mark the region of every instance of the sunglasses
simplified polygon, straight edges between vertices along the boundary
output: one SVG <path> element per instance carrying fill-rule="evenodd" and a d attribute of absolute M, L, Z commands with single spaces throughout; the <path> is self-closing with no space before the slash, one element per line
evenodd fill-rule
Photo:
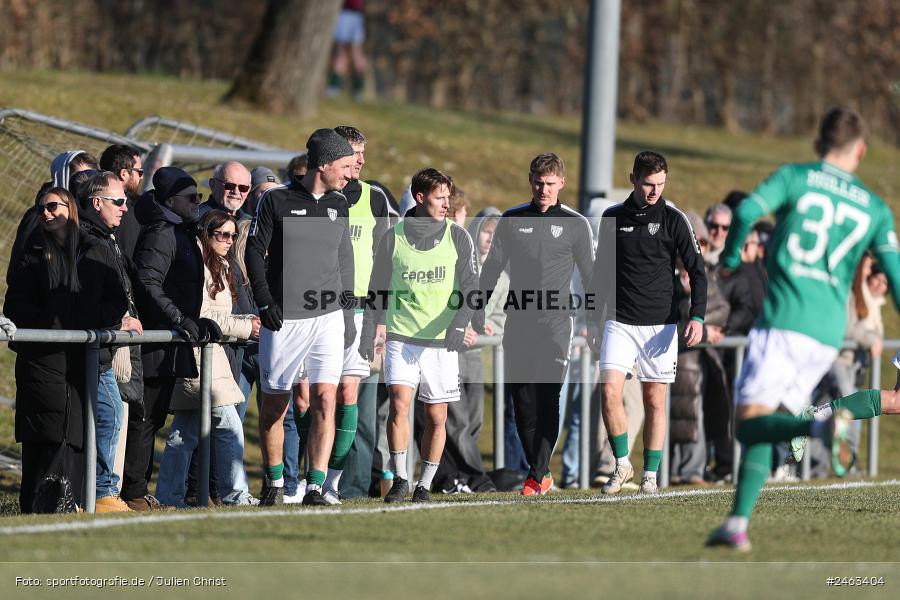
<path fill-rule="evenodd" d="M 179 199 L 186 200 L 193 203 L 198 204 L 202 202 L 203 196 L 202 192 L 189 195 L 176 195 L 171 197 L 174 199 Z"/>
<path fill-rule="evenodd" d="M 720 229 L 727 232 L 729 230 L 730 226 L 730 225 L 719 224 L 715 223 L 708 223 L 706 227 L 710 230 L 718 230 Z"/>
<path fill-rule="evenodd" d="M 142 168 L 130 168 L 129 171 L 135 172 L 140 176 L 138 177 L 143 177 L 144 173 L 144 169 Z"/>
<path fill-rule="evenodd" d="M 99 199 L 111 202 L 113 204 L 117 207 L 122 207 L 126 202 L 128 198 L 122 197 L 114 197 L 98 196 L 94 196 L 93 198 Z"/>
<path fill-rule="evenodd" d="M 40 205 L 41 209 L 46 211 L 52 214 L 56 213 L 56 212 L 60 206 L 68 207 L 68 204 L 64 202 L 52 201 L 44 204 Z"/>
<path fill-rule="evenodd" d="M 224 243 L 230 242 L 235 243 L 238 237 L 238 233 L 231 233 L 219 231 L 213 231 L 209 233 L 218 241 Z"/>
<path fill-rule="evenodd" d="M 250 189 L 250 185 L 240 185 L 236 183 L 232 182 L 227 182 L 223 180 L 219 179 L 214 179 L 221 184 L 226 191 L 232 192 L 236 190 L 243 194 L 247 193 Z"/>

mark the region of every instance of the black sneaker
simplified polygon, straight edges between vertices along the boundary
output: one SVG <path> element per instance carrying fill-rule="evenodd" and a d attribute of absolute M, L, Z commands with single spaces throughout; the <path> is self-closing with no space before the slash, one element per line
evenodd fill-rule
<path fill-rule="evenodd" d="M 415 488 L 412 498 L 412 502 L 417 503 L 431 503 L 431 496 L 429 490 L 420 485 Z"/>
<path fill-rule="evenodd" d="M 384 498 L 385 503 L 396 503 L 404 501 L 409 489 L 408 482 L 404 478 L 395 477 L 391 488 Z"/>
<path fill-rule="evenodd" d="M 280 487 L 264 486 L 265 494 L 260 498 L 259 505 L 265 507 L 270 506 L 283 505 L 284 488 Z"/>
<path fill-rule="evenodd" d="M 328 504 L 321 492 L 321 489 L 316 486 L 307 486 L 307 490 L 303 498 L 302 505 L 311 506 L 327 506 Z"/>

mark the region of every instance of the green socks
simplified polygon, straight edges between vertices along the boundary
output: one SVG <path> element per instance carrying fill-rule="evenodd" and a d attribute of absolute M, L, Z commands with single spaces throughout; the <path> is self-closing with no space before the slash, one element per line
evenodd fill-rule
<path fill-rule="evenodd" d="M 749 518 L 751 514 L 759 494 L 771 471 L 773 447 L 771 443 L 758 443 L 750 445 L 745 445 L 745 453 L 742 459 L 734 502 L 731 515 Z"/>
<path fill-rule="evenodd" d="M 608 438 L 612 447 L 615 458 L 628 458 L 628 437 L 627 432 L 622 434 L 613 436 L 611 434 Z"/>
<path fill-rule="evenodd" d="M 357 428 L 358 408 L 356 404 L 347 405 L 340 404 L 336 405 L 335 424 L 336 430 L 331 457 L 328 464 L 329 469 L 342 470 L 355 438 Z"/>
<path fill-rule="evenodd" d="M 846 409 L 852 414 L 854 419 L 869 419 L 881 415 L 881 405 L 880 390 L 875 389 L 859 391 L 845 397 L 837 399 L 831 402 L 832 411 L 837 411 L 842 409 Z"/>
<path fill-rule="evenodd" d="M 326 473 L 322 471 L 316 470 L 308 470 L 306 477 L 307 485 L 315 485 L 321 488 L 324 484 L 326 477 Z"/>
<path fill-rule="evenodd" d="M 644 471 L 647 472 L 654 473 L 658 472 L 660 466 L 662 455 L 662 450 L 644 449 L 643 453 L 644 463 Z"/>
<path fill-rule="evenodd" d="M 769 444 L 782 441 L 787 441 L 799 436 L 809 436 L 812 422 L 811 420 L 783 413 L 773 413 L 773 414 L 752 418 L 743 421 L 738 425 L 736 438 L 745 445 L 762 444 Z"/>
<path fill-rule="evenodd" d="M 284 466 L 282 462 L 278 464 L 269 466 L 268 464 L 265 468 L 265 472 L 266 476 L 270 482 L 279 480 L 283 478 L 283 474 Z"/>

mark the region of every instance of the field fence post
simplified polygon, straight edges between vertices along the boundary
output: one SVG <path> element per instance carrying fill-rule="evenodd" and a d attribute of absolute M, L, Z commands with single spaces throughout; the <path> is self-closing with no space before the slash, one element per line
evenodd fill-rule
<path fill-rule="evenodd" d="M 741 460 L 741 445 L 736 436 L 737 426 L 737 417 L 736 402 L 738 391 L 738 382 L 742 371 L 745 348 L 744 344 L 735 347 L 735 372 L 732 402 L 730 407 L 731 417 L 731 426 L 733 443 L 732 454 L 732 482 L 737 482 Z"/>
<path fill-rule="evenodd" d="M 581 365 L 581 392 L 580 415 L 579 443 L 580 449 L 579 472 L 579 489 L 589 489 L 589 481 L 591 426 L 590 419 L 593 376 L 591 348 L 586 342 L 580 355 Z"/>
<path fill-rule="evenodd" d="M 202 343 L 201 348 L 200 373 L 200 384 L 201 398 L 199 443 L 200 465 L 198 476 L 198 506 L 207 507 L 209 503 L 210 458 L 211 444 L 210 438 L 212 401 L 211 396 L 212 372 L 213 345 L 209 343 Z"/>
<path fill-rule="evenodd" d="M 493 365 L 494 383 L 493 416 L 494 470 L 505 467 L 504 427 L 505 423 L 504 419 L 505 411 L 505 381 L 503 343 L 493 346 Z"/>
<path fill-rule="evenodd" d="M 671 384 L 666 384 L 665 399 L 665 435 L 660 466 L 658 474 L 659 487 L 664 488 L 669 487 L 670 481 L 670 425 L 671 403 Z"/>
<path fill-rule="evenodd" d="M 86 513 L 94 513 L 96 509 L 96 474 L 97 460 L 96 437 L 96 412 L 98 399 L 99 377 L 99 360 L 100 344 L 96 331 L 91 331 L 91 341 L 86 345 L 85 358 L 85 400 L 83 404 L 83 441 L 85 466 L 84 471 L 83 494 L 84 509 Z"/>
<path fill-rule="evenodd" d="M 878 473 L 879 443 L 879 421 L 880 417 L 877 416 L 869 420 L 868 443 L 868 452 L 867 473 L 869 477 L 875 477 Z M 879 355 L 872 360 L 871 389 L 881 389 L 881 356 Z"/>

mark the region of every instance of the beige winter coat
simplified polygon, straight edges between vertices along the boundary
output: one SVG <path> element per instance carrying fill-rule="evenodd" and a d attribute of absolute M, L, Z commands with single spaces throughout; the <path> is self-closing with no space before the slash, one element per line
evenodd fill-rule
<path fill-rule="evenodd" d="M 211 319 L 218 324 L 224 335 L 246 340 L 251 336 L 253 315 L 232 315 L 232 299 L 229 290 L 220 291 L 213 299 L 209 294 L 210 272 L 204 264 L 204 289 L 200 317 Z M 233 375 L 226 353 L 221 345 L 213 344 L 211 406 L 216 407 L 239 404 L 244 401 L 244 397 Z M 196 410 L 201 408 L 200 378 L 185 379 L 179 378 L 176 383 L 170 407 L 171 411 L 182 410 Z M 200 365 L 200 347 L 194 347 L 194 353 L 199 373 Z"/>

